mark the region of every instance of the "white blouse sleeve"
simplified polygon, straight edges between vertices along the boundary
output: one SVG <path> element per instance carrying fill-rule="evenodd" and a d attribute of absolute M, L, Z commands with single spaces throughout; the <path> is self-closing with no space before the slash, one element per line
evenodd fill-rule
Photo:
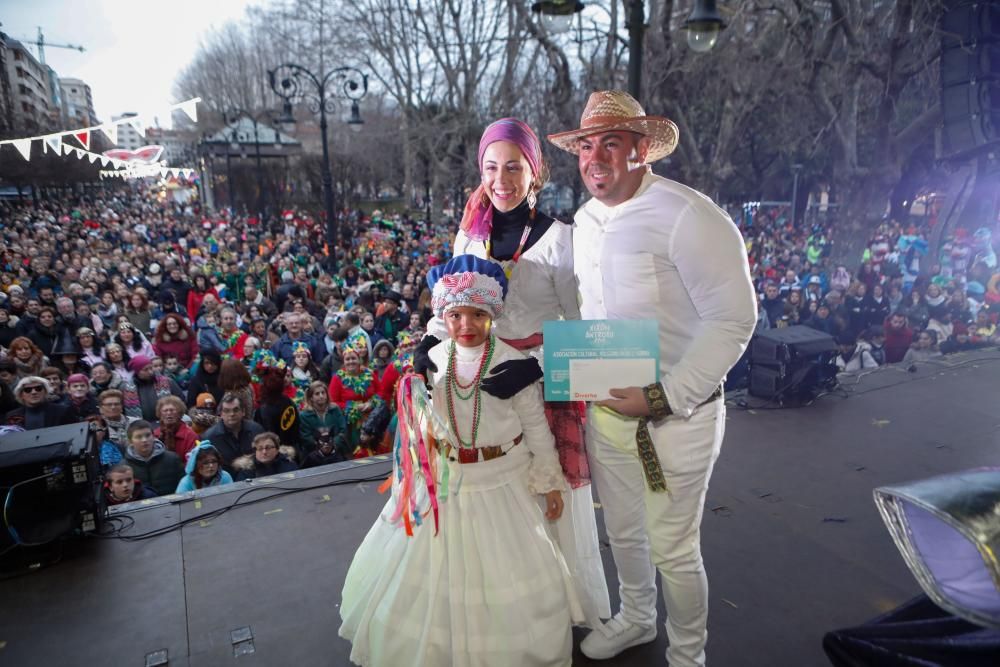
<path fill-rule="evenodd" d="M 572 239 L 572 227 L 557 220 L 552 224 L 561 226 L 559 240 L 553 247 L 553 255 L 551 259 L 553 270 L 552 277 L 554 290 L 557 296 L 564 320 L 579 320 L 581 316 L 579 305 L 578 289 L 574 269 Z"/>
<path fill-rule="evenodd" d="M 528 483 L 531 493 L 542 494 L 554 490 L 566 491 L 567 487 L 555 446 L 555 442 L 544 413 L 540 385 L 536 383 L 521 391 L 512 398 L 513 407 L 521 423 L 523 440 L 520 446 L 527 446 L 533 456 L 528 471 Z"/>

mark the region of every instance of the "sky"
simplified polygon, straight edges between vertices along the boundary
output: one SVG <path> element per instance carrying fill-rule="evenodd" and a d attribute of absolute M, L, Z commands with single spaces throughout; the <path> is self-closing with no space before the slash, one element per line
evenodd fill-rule
<path fill-rule="evenodd" d="M 154 2 L 150 0 L 0 0 L 0 30 L 16 39 L 29 38 L 29 49 L 38 58 L 34 42 L 40 25 L 47 43 L 71 44 L 85 47 L 85 52 L 45 46 L 46 63 L 61 77 L 76 77 L 90 85 L 98 118 L 104 122 L 123 112 L 135 112 L 148 118 L 160 114 L 165 106 L 182 101 L 173 97 L 174 80 L 192 59 L 202 38 L 211 30 L 243 17 L 247 7 L 262 3 L 245 0 L 175 0 Z"/>

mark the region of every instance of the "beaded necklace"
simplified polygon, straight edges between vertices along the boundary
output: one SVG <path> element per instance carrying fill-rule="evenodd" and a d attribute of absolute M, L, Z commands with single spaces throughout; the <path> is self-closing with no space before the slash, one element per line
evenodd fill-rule
<path fill-rule="evenodd" d="M 461 448 L 475 448 L 478 437 L 481 414 L 481 392 L 480 383 L 484 373 L 489 367 L 495 348 L 495 338 L 490 334 L 477 372 L 470 384 L 462 385 L 458 378 L 456 359 L 456 342 L 451 340 L 446 375 L 446 384 L 447 408 L 450 426 L 457 439 Z M 463 401 L 473 400 L 473 418 L 471 440 L 467 442 L 461 437 L 458 427 L 455 413 L 454 400 L 456 396 Z M 460 389 L 469 389 L 468 393 L 462 394 Z"/>

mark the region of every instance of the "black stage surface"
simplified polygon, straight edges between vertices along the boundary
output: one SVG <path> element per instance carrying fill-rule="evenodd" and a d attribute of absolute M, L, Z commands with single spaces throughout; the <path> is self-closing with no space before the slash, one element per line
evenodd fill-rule
<path fill-rule="evenodd" d="M 709 663 L 715 667 L 797 667 L 827 665 L 820 644 L 825 631 L 861 623 L 920 593 L 884 528 L 872 500 L 873 487 L 998 462 L 1000 351 L 990 350 L 918 365 L 914 372 L 891 366 L 848 381 L 847 398 L 831 394 L 799 409 L 741 409 L 730 399 L 727 440 L 710 488 L 704 522 L 703 543 L 711 584 Z M 270 665 L 348 665 L 349 645 L 337 637 L 339 593 L 351 556 L 383 504 L 376 481 L 348 482 L 385 477 L 390 468 L 387 460 L 347 464 L 255 486 L 240 502 L 278 493 L 278 489 L 343 483 L 275 497 L 199 521 L 200 516 L 231 504 L 249 487 L 242 483 L 197 500 L 175 498 L 131 512 L 132 535 L 192 519 L 184 528 L 146 541 L 89 540 L 68 551 L 60 564 L 0 583 L 0 665 L 118 666 L 158 664 L 154 651 L 165 650 L 171 666 Z M 667 634 L 661 626 L 657 641 L 600 664 L 577 654 L 573 665 L 662 665 Z M 609 551 L 604 551 L 614 599 L 617 591 Z"/>

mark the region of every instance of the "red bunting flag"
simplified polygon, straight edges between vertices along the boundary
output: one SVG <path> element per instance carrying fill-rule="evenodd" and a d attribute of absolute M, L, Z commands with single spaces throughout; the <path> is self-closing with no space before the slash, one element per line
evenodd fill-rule
<path fill-rule="evenodd" d="M 82 145 L 85 150 L 89 150 L 90 138 L 90 130 L 82 130 L 73 134 L 74 138 Z"/>

